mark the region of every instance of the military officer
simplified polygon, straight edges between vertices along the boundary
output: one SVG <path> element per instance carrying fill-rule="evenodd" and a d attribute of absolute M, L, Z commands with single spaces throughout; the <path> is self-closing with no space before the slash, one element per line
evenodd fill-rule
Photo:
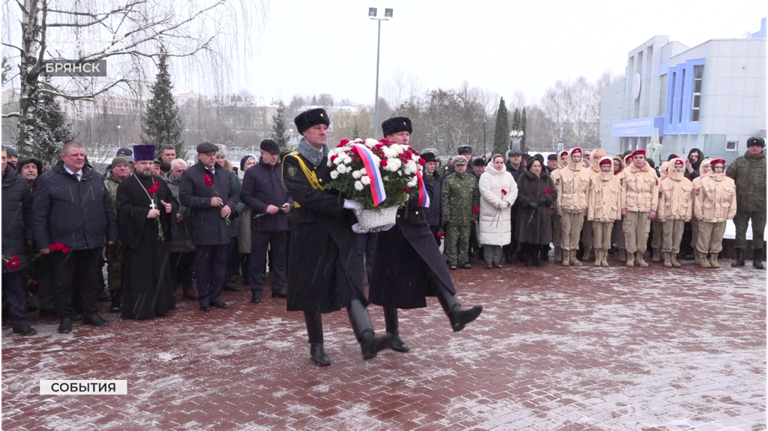
<path fill-rule="evenodd" d="M 479 203 L 479 191 L 476 178 L 467 173 L 467 159 L 463 157 L 457 157 L 454 163 L 455 172 L 447 177 L 443 182 L 441 193 L 441 211 L 446 232 L 446 251 L 449 268 L 453 270 L 457 269 L 457 264 L 466 269 L 472 268 L 468 256 L 471 225 L 475 219 Z"/>
<path fill-rule="evenodd" d="M 733 220 L 736 227 L 735 247 L 737 256 L 732 265 L 733 267 L 744 266 L 744 250 L 746 246 L 746 231 L 751 218 L 752 228 L 753 267 L 760 269 L 764 269 L 762 261 L 764 257 L 764 231 L 766 220 L 766 159 L 763 152 L 765 145 L 764 139 L 759 137 L 752 137 L 747 140 L 747 152 L 738 158 L 727 168 L 726 175 L 735 181 L 737 193 L 737 212 Z"/>

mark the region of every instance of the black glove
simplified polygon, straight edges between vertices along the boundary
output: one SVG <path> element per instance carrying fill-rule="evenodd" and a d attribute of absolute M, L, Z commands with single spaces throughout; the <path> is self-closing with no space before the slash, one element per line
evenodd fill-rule
<path fill-rule="evenodd" d="M 530 208 L 533 208 L 531 209 L 535 210 L 537 209 L 539 205 L 535 202 L 532 202 L 532 201 L 528 203 Z"/>

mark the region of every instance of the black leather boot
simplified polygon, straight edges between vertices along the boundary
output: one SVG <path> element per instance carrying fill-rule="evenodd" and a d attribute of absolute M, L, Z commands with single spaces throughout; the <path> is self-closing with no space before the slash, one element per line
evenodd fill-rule
<path fill-rule="evenodd" d="M 736 267 L 745 266 L 744 255 L 744 249 L 738 248 L 735 249 L 736 254 L 736 258 L 733 263 L 732 261 L 731 267 Z"/>
<path fill-rule="evenodd" d="M 409 347 L 403 342 L 399 335 L 398 313 L 397 308 L 384 307 L 384 313 L 386 329 L 387 334 L 390 339 L 391 348 L 396 351 L 404 353 L 409 351 Z"/>
<path fill-rule="evenodd" d="M 351 324 L 356 337 L 361 346 L 362 354 L 365 360 L 374 358 L 379 351 L 390 347 L 390 341 L 389 337 L 376 337 L 367 311 L 358 298 L 351 301 L 350 305 L 347 309 Z"/>
<path fill-rule="evenodd" d="M 117 288 L 113 293 L 111 299 L 110 312 L 120 312 L 121 301 L 122 295 L 122 288 Z"/>
<path fill-rule="evenodd" d="M 524 244 L 522 248 L 522 252 L 524 256 L 525 264 L 526 268 L 534 265 L 533 258 L 533 251 L 532 247 L 528 244 Z"/>
<path fill-rule="evenodd" d="M 311 343 L 310 354 L 313 361 L 320 366 L 328 366 L 332 363 L 324 350 L 323 343 L 324 341 L 323 336 L 322 321 L 320 312 L 309 312 L 305 311 L 304 314 L 306 326 L 310 345 Z"/>
<path fill-rule="evenodd" d="M 437 293 L 438 299 L 444 311 L 449 318 L 454 332 L 458 332 L 464 329 L 465 325 L 475 320 L 482 313 L 482 306 L 475 306 L 470 309 L 463 309 L 460 304 L 456 295 L 452 295 L 440 282 Z"/>
<path fill-rule="evenodd" d="M 753 267 L 759 269 L 764 269 L 764 266 L 762 261 L 763 257 L 763 249 L 754 249 L 753 252 Z"/>

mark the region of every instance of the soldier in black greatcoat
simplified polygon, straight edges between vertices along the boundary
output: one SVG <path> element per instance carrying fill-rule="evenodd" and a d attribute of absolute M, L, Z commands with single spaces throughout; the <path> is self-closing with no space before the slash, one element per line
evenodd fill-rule
<path fill-rule="evenodd" d="M 383 306 L 387 332 L 393 349 L 400 352 L 407 352 L 410 348 L 400 339 L 397 308 L 426 308 L 426 296 L 436 296 L 449 319 L 453 330 L 457 332 L 463 329 L 466 324 L 476 319 L 482 311 L 482 306 L 476 306 L 470 309 L 462 309 L 444 259 L 436 243 L 432 231 L 427 223 L 425 209 L 419 206 L 417 198 L 412 198 L 398 211 L 396 225 L 390 229 L 377 233 L 376 259 L 369 282 L 369 298 L 372 303 Z M 408 145 L 412 128 L 411 120 L 405 117 L 395 117 L 387 120 L 382 124 L 383 133 L 387 139 L 395 143 Z"/>
<path fill-rule="evenodd" d="M 354 213 L 362 211 L 362 204 L 346 199 L 336 192 L 323 190 L 323 186 L 331 180 L 327 159 L 329 149 L 326 144 L 328 127 L 330 120 L 324 109 L 318 108 L 303 112 L 294 119 L 297 129 L 303 136 L 296 150 L 283 157 L 282 166 L 283 184 L 295 202 L 295 210 L 293 214 L 288 263 L 288 288 L 287 311 L 303 311 L 309 337 L 311 357 L 317 365 L 330 366 L 330 360 L 324 349 L 321 313 L 334 312 L 346 306 L 357 341 L 360 342 L 364 360 L 374 358 L 378 351 L 389 346 L 388 337 L 376 337 L 366 308 L 368 303 L 364 296 L 361 264 L 355 253 L 356 235 L 351 228 L 356 222 Z"/>

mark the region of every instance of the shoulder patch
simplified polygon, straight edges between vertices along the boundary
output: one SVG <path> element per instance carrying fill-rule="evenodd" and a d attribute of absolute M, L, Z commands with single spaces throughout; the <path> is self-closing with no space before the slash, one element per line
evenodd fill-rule
<path fill-rule="evenodd" d="M 695 195 L 699 196 L 697 195 L 700 195 L 700 189 L 696 189 L 695 194 Z"/>
<path fill-rule="evenodd" d="M 559 185 L 560 181 L 560 178 L 557 178 L 555 184 L 558 185 Z"/>
<path fill-rule="evenodd" d="M 289 166 L 287 170 L 288 175 L 293 178 L 296 174 L 296 168 L 292 166 Z"/>

